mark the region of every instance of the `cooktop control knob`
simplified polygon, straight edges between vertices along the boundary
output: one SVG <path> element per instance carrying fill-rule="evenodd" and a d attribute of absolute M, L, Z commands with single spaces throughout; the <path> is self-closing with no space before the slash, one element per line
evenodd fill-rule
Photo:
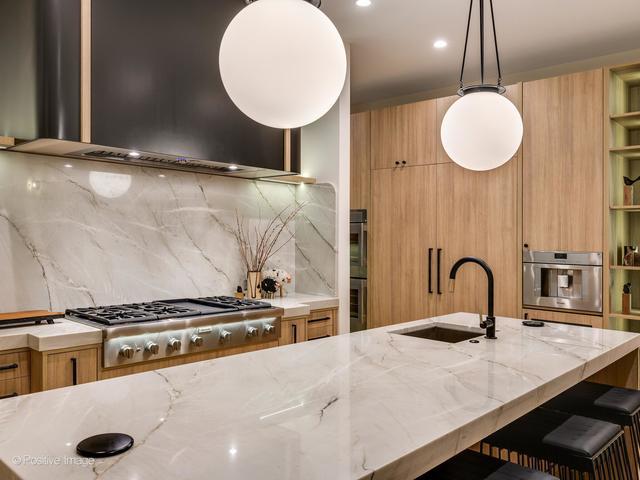
<path fill-rule="evenodd" d="M 170 338 L 168 343 L 168 347 L 171 352 L 175 352 L 180 351 L 181 347 L 181 342 L 178 338 L 173 337 L 171 338 Z"/>
<path fill-rule="evenodd" d="M 228 331 L 223 329 L 220 333 L 220 343 L 225 343 L 231 340 L 231 332 Z"/>
<path fill-rule="evenodd" d="M 191 338 L 191 344 L 196 347 L 201 347 L 203 344 L 203 337 L 194 334 Z"/>
<path fill-rule="evenodd" d="M 156 342 L 148 341 L 145 346 L 145 351 L 153 355 L 155 355 L 159 353 L 159 346 Z"/>
<path fill-rule="evenodd" d="M 124 357 L 124 358 L 129 359 L 133 358 L 135 351 L 131 346 L 124 344 L 120 349 L 119 354 Z"/>
<path fill-rule="evenodd" d="M 248 326 L 246 332 L 246 336 L 249 337 L 254 337 L 258 335 L 258 330 L 257 328 L 252 326 Z"/>
<path fill-rule="evenodd" d="M 264 335 L 274 333 L 275 331 L 275 326 L 271 324 L 265 324 L 263 328 Z"/>

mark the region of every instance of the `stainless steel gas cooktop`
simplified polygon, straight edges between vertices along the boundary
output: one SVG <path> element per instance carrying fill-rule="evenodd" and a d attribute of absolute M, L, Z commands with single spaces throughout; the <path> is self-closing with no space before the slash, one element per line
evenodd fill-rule
<path fill-rule="evenodd" d="M 100 328 L 103 332 L 103 364 L 105 368 L 150 361 L 163 358 L 274 341 L 279 338 L 282 309 L 272 307 L 269 303 L 224 296 L 214 296 L 191 299 L 176 299 L 119 305 L 70 309 L 66 311 L 66 318 Z"/>

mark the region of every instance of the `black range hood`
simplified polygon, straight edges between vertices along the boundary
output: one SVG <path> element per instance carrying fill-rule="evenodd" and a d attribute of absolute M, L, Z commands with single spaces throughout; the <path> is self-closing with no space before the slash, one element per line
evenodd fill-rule
<path fill-rule="evenodd" d="M 0 142 L 9 150 L 192 171 L 246 178 L 270 178 L 299 174 L 300 135 L 298 130 L 284 131 L 260 125 L 247 117 L 232 103 L 223 87 L 218 68 L 218 49 L 227 24 L 245 6 L 241 0 L 0 0 L 0 125 Z"/>

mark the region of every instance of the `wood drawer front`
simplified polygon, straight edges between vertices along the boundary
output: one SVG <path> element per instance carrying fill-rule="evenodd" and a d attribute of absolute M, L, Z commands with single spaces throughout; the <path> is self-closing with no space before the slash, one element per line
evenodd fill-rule
<path fill-rule="evenodd" d="M 28 351 L 18 352 L 0 355 L 0 381 L 24 377 L 28 377 L 30 374 L 30 355 Z"/>
<path fill-rule="evenodd" d="M 307 323 L 307 336 L 308 340 L 312 340 L 332 336 L 333 332 L 333 322 L 330 320 L 309 320 Z"/>
<path fill-rule="evenodd" d="M 0 380 L 0 399 L 9 398 L 14 396 L 26 394 L 30 393 L 30 377 L 20 377 L 22 378 L 17 378 L 5 380 Z"/>
<path fill-rule="evenodd" d="M 550 311 L 542 310 L 524 309 L 523 311 L 525 319 L 538 320 L 575 325 L 590 326 L 594 328 L 603 328 L 603 318 L 600 316 L 595 316 L 573 313 Z"/>
<path fill-rule="evenodd" d="M 334 334 L 335 310 L 319 310 L 315 311 L 312 311 L 307 322 L 307 339 L 310 340 L 331 336 Z"/>

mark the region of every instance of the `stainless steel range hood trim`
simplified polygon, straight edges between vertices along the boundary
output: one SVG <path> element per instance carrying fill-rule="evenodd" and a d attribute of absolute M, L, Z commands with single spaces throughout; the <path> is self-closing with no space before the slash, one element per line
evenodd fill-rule
<path fill-rule="evenodd" d="M 266 179 L 274 177 L 280 178 L 289 176 L 296 177 L 297 173 L 265 169 L 255 167 L 217 162 L 205 159 L 193 158 L 142 151 L 136 151 L 141 155 L 137 158 L 127 156 L 132 150 L 73 141 L 43 138 L 20 143 L 5 150 L 10 151 L 42 155 L 46 155 L 136 166 L 172 170 L 192 172 L 204 174 L 247 179 Z M 91 155 L 95 152 L 103 152 L 107 155 Z M 238 169 L 228 169 L 232 165 Z M 108 152 L 115 154 L 108 157 Z M 155 160 L 147 160 L 151 157 Z"/>

